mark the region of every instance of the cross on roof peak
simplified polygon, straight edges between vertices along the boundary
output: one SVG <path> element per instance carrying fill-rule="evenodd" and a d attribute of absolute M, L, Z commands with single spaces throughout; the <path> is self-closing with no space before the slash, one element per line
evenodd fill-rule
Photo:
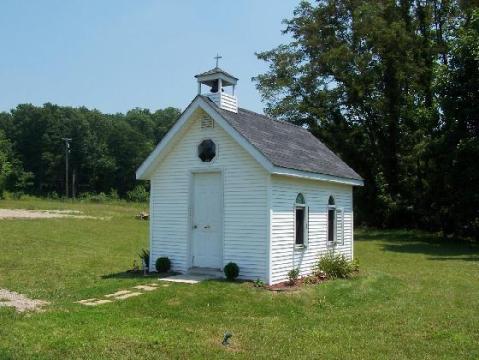
<path fill-rule="evenodd" d="M 216 67 L 218 67 L 219 63 L 219 59 L 220 59 L 223 57 L 221 56 L 217 53 L 217 55 L 213 58 L 216 59 Z"/>

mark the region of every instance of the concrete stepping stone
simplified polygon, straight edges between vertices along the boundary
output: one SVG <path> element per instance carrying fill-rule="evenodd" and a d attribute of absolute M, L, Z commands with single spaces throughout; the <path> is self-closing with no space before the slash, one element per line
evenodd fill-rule
<path fill-rule="evenodd" d="M 86 300 L 81 300 L 77 302 L 79 303 L 86 306 L 96 306 L 112 302 L 111 300 L 103 299 L 98 299 L 100 300 L 94 299 L 84 299 Z"/>
<path fill-rule="evenodd" d="M 132 287 L 139 290 L 148 291 L 152 291 L 157 289 L 157 286 L 143 285 L 140 285 Z"/>
<path fill-rule="evenodd" d="M 174 275 L 158 279 L 159 281 L 170 282 L 180 283 L 191 284 L 196 284 L 202 281 L 207 280 L 213 279 L 217 278 L 215 276 L 207 275 L 201 275 L 181 274 L 179 275 Z"/>
<path fill-rule="evenodd" d="M 114 298 L 118 300 L 123 300 L 128 298 L 138 296 L 143 294 L 144 293 L 136 292 L 130 292 L 128 293 L 123 295 L 117 296 Z"/>
<path fill-rule="evenodd" d="M 127 290 L 121 290 L 114 293 L 105 295 L 104 296 L 108 298 L 113 297 L 115 298 L 119 296 L 125 295 L 131 293 L 131 291 Z"/>
<path fill-rule="evenodd" d="M 86 299 L 78 301 L 76 302 L 82 304 L 92 302 L 98 300 L 95 298 L 89 298 L 91 299 Z"/>

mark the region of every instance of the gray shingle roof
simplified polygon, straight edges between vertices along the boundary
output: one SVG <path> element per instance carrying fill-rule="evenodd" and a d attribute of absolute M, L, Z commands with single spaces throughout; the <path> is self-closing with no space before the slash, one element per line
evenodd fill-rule
<path fill-rule="evenodd" d="M 263 154 L 270 162 L 279 167 L 335 176 L 351 179 L 362 180 L 359 175 L 306 129 L 286 122 L 272 119 L 266 116 L 239 107 L 237 114 L 220 108 L 206 97 L 203 98 L 210 102 L 228 123 Z"/>
<path fill-rule="evenodd" d="M 222 73 L 227 76 L 235 79 L 237 80 L 239 79 L 230 74 L 222 69 L 218 67 L 216 67 L 212 69 L 200 74 L 195 75 L 196 78 L 213 74 L 218 73 Z"/>

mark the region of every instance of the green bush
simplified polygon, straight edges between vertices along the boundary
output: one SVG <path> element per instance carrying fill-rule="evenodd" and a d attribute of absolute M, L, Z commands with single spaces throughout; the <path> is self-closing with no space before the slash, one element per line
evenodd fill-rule
<path fill-rule="evenodd" d="M 156 270 L 160 273 L 164 273 L 169 271 L 171 267 L 171 262 L 169 258 L 167 257 L 159 257 L 156 261 Z"/>
<path fill-rule="evenodd" d="M 300 272 L 299 268 L 294 268 L 288 272 L 288 276 L 289 282 L 291 285 L 294 285 L 297 281 L 299 277 Z"/>
<path fill-rule="evenodd" d="M 107 201 L 108 199 L 107 195 L 103 192 L 101 192 L 97 194 L 89 192 L 85 192 L 80 195 L 80 199 L 83 200 L 94 203 L 102 203 Z"/>
<path fill-rule="evenodd" d="M 324 273 L 328 278 L 349 278 L 354 272 L 359 270 L 359 267 L 357 261 L 353 262 L 349 260 L 342 254 L 334 254 L 333 252 L 329 252 L 318 259 L 315 265 L 314 269 L 316 274 L 320 274 Z"/>
<path fill-rule="evenodd" d="M 260 288 L 265 287 L 265 283 L 261 279 L 257 279 L 253 281 L 253 286 L 256 287 Z"/>
<path fill-rule="evenodd" d="M 239 275 L 239 267 L 236 263 L 232 262 L 229 262 L 224 268 L 224 273 L 227 279 L 231 281 L 234 281 Z"/>
<path fill-rule="evenodd" d="M 147 202 L 149 197 L 149 194 L 145 187 L 141 185 L 137 185 L 133 190 L 127 192 L 126 197 L 128 201 L 133 202 Z"/>
<path fill-rule="evenodd" d="M 60 198 L 59 194 L 55 191 L 54 191 L 47 193 L 47 198 L 52 200 L 56 200 L 60 199 Z"/>
<path fill-rule="evenodd" d="M 120 200 L 120 197 L 117 190 L 115 189 L 110 189 L 110 191 L 108 195 L 108 198 L 113 201 L 117 201 Z"/>

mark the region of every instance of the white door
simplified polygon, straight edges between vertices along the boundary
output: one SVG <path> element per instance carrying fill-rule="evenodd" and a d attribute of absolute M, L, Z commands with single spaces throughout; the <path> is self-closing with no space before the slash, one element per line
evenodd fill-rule
<path fill-rule="evenodd" d="M 193 189 L 192 246 L 193 266 L 198 267 L 217 268 L 221 268 L 222 264 L 222 198 L 221 173 L 198 173 L 193 175 Z"/>

